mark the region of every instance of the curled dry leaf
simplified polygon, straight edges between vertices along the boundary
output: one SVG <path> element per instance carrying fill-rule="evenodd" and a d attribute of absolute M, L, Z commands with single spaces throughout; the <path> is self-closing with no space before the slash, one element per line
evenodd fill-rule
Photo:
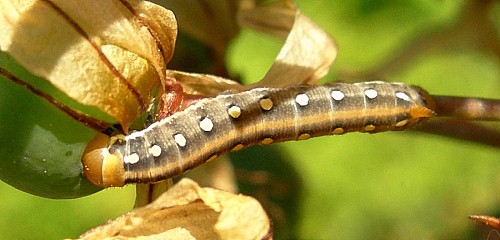
<path fill-rule="evenodd" d="M 185 92 L 190 94 L 194 94 L 210 96 L 215 96 L 223 92 L 228 90 L 241 91 L 245 89 L 245 87 L 234 81 L 213 75 L 205 74 L 190 73 L 179 71 L 171 70 L 167 70 L 167 76 L 174 78 L 180 83 L 181 83 Z"/>
<path fill-rule="evenodd" d="M 272 229 L 269 218 L 259 203 L 253 198 L 241 195 L 237 195 L 210 188 L 202 188 L 191 179 L 183 179 L 152 203 L 142 208 L 137 209 L 102 226 L 97 227 L 89 231 L 79 238 L 84 239 L 109 239 L 113 238 L 126 239 L 161 239 L 182 239 L 270 239 Z"/>
<path fill-rule="evenodd" d="M 259 86 L 267 86 L 282 87 L 297 84 L 313 83 L 325 75 L 326 75 L 337 54 L 337 48 L 332 38 L 311 20 L 305 16 L 301 14 L 294 4 L 288 1 L 277 1 L 272 4 L 262 6 L 251 4 L 242 4 L 242 9 L 239 14 L 239 20 L 242 25 L 280 37 L 288 36 L 285 43 L 272 66 L 263 79 L 255 85 Z M 268 20 L 273 18 L 273 22 Z"/>
<path fill-rule="evenodd" d="M 267 86 L 282 87 L 296 84 L 313 83 L 325 75 L 336 57 L 337 51 L 336 46 L 332 38 L 318 26 L 309 19 L 300 13 L 293 3 L 286 1 L 281 1 L 265 5 L 257 4 L 252 0 L 241 1 L 238 17 L 240 24 L 287 40 L 274 63 L 266 75 L 259 83 L 249 86 L 243 87 L 236 82 L 212 75 L 187 73 L 178 71 L 167 71 L 167 75 L 176 79 L 182 84 L 186 93 L 213 96 L 227 90 L 241 91 L 259 86 Z M 187 7 L 182 4 L 174 4 L 176 11 L 180 12 L 179 16 L 184 16 Z M 207 6 L 197 6 L 198 10 L 204 9 L 206 15 L 216 4 Z M 203 35 L 212 37 L 210 41 L 215 41 L 206 28 L 206 33 L 198 33 Z M 193 22 L 200 21 L 198 17 L 186 22 Z"/>
<path fill-rule="evenodd" d="M 0 0 L 0 49 L 7 52 L 32 73 L 46 79 L 69 96 L 82 104 L 94 106 L 117 119 L 125 130 L 141 111 L 145 111 L 151 100 L 151 94 L 159 84 L 166 66 L 172 55 L 175 42 L 177 27 L 173 13 L 163 8 L 147 2 L 137 0 L 123 1 L 104 0 L 98 1 L 33 0 L 17 1 Z"/>
<path fill-rule="evenodd" d="M 476 221 L 496 229 L 499 230 L 500 230 L 500 218 L 496 218 L 491 216 L 477 215 L 470 215 L 469 218 Z"/>
<path fill-rule="evenodd" d="M 234 167 L 228 155 L 222 155 L 215 160 L 206 163 L 202 166 L 198 168 L 193 169 L 182 176 L 194 179 L 196 181 L 201 185 L 210 187 L 226 191 L 232 193 L 239 193 L 239 188 L 237 183 L 237 179 Z"/>
<path fill-rule="evenodd" d="M 158 0 L 154 1 L 173 11 L 177 17 L 181 31 L 187 34 L 215 50 L 216 57 L 224 58 L 229 42 L 237 35 L 239 28 L 235 20 L 239 2 L 234 0 L 219 0 L 197 1 Z"/>

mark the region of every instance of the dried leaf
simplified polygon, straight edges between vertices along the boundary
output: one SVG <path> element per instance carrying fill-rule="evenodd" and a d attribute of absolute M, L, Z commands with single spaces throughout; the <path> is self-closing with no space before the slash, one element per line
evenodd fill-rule
<path fill-rule="evenodd" d="M 491 216 L 477 215 L 470 215 L 469 218 L 476 221 L 496 229 L 499 230 L 500 230 L 500 218 L 496 218 Z"/>
<path fill-rule="evenodd" d="M 271 227 L 270 222 L 265 212 L 257 201 L 253 198 L 241 195 L 236 195 L 211 188 L 200 188 L 196 183 L 189 179 L 183 179 L 152 203 L 142 208 L 137 209 L 102 226 L 93 229 L 82 235 L 79 239 L 105 239 L 109 238 L 130 239 L 155 239 L 159 236 L 166 238 L 187 239 L 193 238 L 198 239 L 263 239 L 270 238 Z M 168 235 L 171 230 L 176 234 L 183 234 L 177 238 Z"/>
<path fill-rule="evenodd" d="M 167 76 L 175 78 L 179 83 L 181 83 L 186 93 L 210 96 L 215 96 L 225 91 L 232 90 L 237 91 L 241 91 L 247 88 L 234 81 L 220 77 L 212 75 L 206 74 L 200 74 L 183 72 L 181 71 L 167 70 Z"/>
<path fill-rule="evenodd" d="M 256 31 L 272 35 L 281 39 L 286 40 L 293 26 L 296 16 L 297 8 L 292 2 L 279 1 L 273 4 L 260 5 L 253 0 L 246 0 L 242 2 L 240 11 L 238 13 L 238 20 L 241 25 L 255 30 Z"/>
<path fill-rule="evenodd" d="M 171 10 L 175 13 L 179 23 L 180 30 L 201 42 L 213 48 L 217 56 L 223 58 L 230 40 L 231 40 L 237 35 L 239 28 L 235 20 L 239 1 L 229 0 L 187 1 L 157 0 L 155 1 Z"/>
<path fill-rule="evenodd" d="M 134 208 L 143 207 L 157 199 L 159 197 L 170 188 L 173 184 L 173 180 L 172 179 L 169 179 L 155 183 L 142 183 L 136 184 L 136 196 L 134 206 Z"/>
<path fill-rule="evenodd" d="M 166 63 L 170 60 L 175 42 L 177 26 L 173 14 L 169 11 L 153 4 L 141 1 L 114 1 L 110 0 L 94 1 L 66 1 L 62 0 L 16 1 L 0 0 L 0 26 L 0 49 L 7 52 L 31 72 L 46 79 L 72 98 L 83 104 L 97 107 L 102 111 L 116 118 L 126 129 L 141 111 L 144 111 L 151 100 L 151 93 L 159 84 L 159 80 L 163 75 Z"/>
<path fill-rule="evenodd" d="M 229 155 L 222 155 L 215 160 L 208 162 L 197 168 L 194 169 L 182 175 L 185 177 L 189 177 L 197 181 L 201 186 L 206 186 L 226 191 L 232 193 L 238 193 L 239 191 L 236 181 L 235 169 L 228 156 Z"/>
<path fill-rule="evenodd" d="M 325 75 L 326 75 L 337 54 L 337 48 L 332 38 L 318 26 L 308 18 L 301 14 L 294 4 L 288 1 L 279 1 L 269 5 L 255 7 L 249 3 L 248 9 L 242 9 L 239 14 L 239 20 L 242 25 L 254 28 L 254 29 L 282 37 L 289 33 L 285 43 L 272 66 L 263 79 L 253 86 L 266 86 L 283 87 L 296 84 L 313 83 Z"/>

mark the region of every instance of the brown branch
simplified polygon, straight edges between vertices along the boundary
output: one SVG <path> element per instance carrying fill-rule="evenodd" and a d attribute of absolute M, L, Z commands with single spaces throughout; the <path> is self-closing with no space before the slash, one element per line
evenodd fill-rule
<path fill-rule="evenodd" d="M 474 142 L 495 147 L 500 148 L 500 132 L 496 130 L 492 129 L 470 121 L 453 119 L 435 119 L 427 122 L 416 127 L 415 130 L 452 138 L 462 140 Z"/>
<path fill-rule="evenodd" d="M 0 75 L 2 75 L 13 82 L 19 85 L 24 87 L 44 99 L 49 103 L 75 120 L 86 125 L 88 127 L 100 132 L 104 132 L 111 124 L 101 120 L 94 118 L 72 109 L 66 105 L 60 102 L 51 96 L 37 89 L 29 83 L 15 76 L 11 73 L 4 69 L 0 67 Z"/>
<path fill-rule="evenodd" d="M 500 100 L 487 99 L 479 98 L 457 97 L 443 96 L 432 96 L 436 103 L 437 107 L 435 110 L 439 117 L 452 117 L 461 119 L 481 121 L 500 121 Z"/>
<path fill-rule="evenodd" d="M 500 132 L 494 129 L 486 127 L 474 121 L 500 121 L 500 100 L 485 99 L 477 98 L 456 97 L 444 96 L 430 96 L 434 103 L 433 109 L 436 113 L 438 117 L 442 117 L 442 119 L 437 119 L 417 127 L 416 130 L 462 140 L 471 141 L 496 147 L 500 147 Z"/>

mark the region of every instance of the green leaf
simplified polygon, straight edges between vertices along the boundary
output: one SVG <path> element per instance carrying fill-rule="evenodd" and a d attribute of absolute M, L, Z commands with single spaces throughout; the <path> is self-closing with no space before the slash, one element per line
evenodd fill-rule
<path fill-rule="evenodd" d="M 89 182 L 82 175 L 81 155 L 88 141 L 96 133 L 83 125 L 73 120 L 38 96 L 3 77 L 0 78 L 0 179 L 20 190 L 39 196 L 51 198 L 75 198 L 88 195 L 101 190 Z M 5 54 L 0 53 L 0 66 L 6 67 L 24 79 L 36 80 L 36 77 L 30 75 L 19 66 L 13 64 L 12 59 L 8 59 Z"/>

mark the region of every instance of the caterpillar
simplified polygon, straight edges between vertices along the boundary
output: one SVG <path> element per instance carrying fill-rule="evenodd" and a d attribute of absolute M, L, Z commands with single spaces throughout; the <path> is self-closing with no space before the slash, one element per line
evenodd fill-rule
<path fill-rule="evenodd" d="M 303 140 L 321 135 L 340 134 L 356 131 L 372 133 L 394 130 L 404 130 L 433 115 L 431 98 L 420 88 L 399 83 L 390 83 L 374 81 L 353 84 L 335 83 L 314 86 L 302 85 L 279 88 L 257 88 L 237 93 L 224 93 L 213 98 L 203 99 L 183 110 L 152 124 L 143 130 L 133 132 L 128 135 L 120 135 L 108 136 L 100 133 L 89 143 L 82 158 L 84 173 L 89 180 L 96 185 L 105 187 L 114 186 L 122 186 L 129 183 L 141 183 L 155 182 L 179 175 L 206 162 L 210 161 L 229 151 L 237 151 L 255 144 L 268 144 L 293 140 Z"/>

